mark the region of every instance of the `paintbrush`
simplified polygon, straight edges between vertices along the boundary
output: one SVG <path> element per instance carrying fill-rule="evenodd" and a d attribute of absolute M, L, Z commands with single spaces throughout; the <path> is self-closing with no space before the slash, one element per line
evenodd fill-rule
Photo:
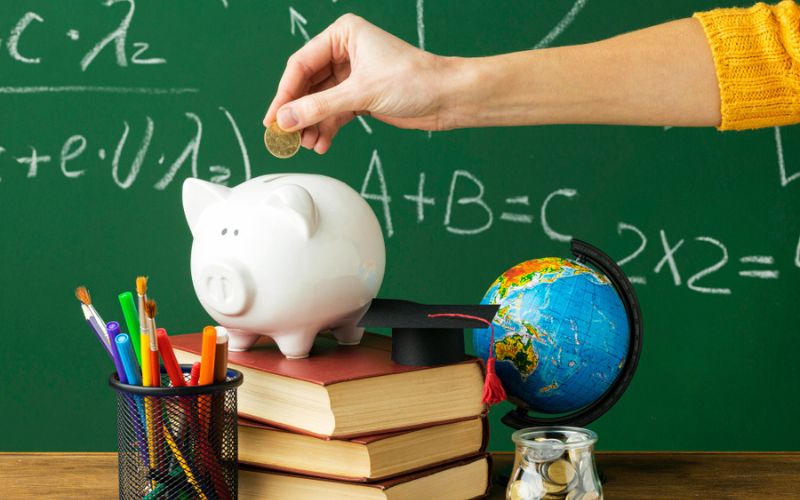
<path fill-rule="evenodd" d="M 90 295 L 86 286 L 78 286 L 75 291 L 75 296 L 81 303 L 82 310 L 86 320 L 90 327 L 94 332 L 96 336 L 103 346 L 107 353 L 111 356 L 111 349 L 106 326 L 99 314 L 92 304 Z"/>
<path fill-rule="evenodd" d="M 147 290 L 148 278 L 145 276 L 138 276 L 136 279 L 137 305 L 138 317 L 141 330 L 145 328 L 146 318 L 144 309 L 144 305 L 147 298 L 146 294 Z M 144 333 L 142 330 L 140 333 Z"/>
<path fill-rule="evenodd" d="M 149 344 L 150 350 L 149 354 L 151 359 L 150 366 L 153 386 L 160 386 L 160 370 L 156 329 L 155 317 L 157 313 L 157 306 L 155 300 L 146 300 L 144 303 L 144 310 L 147 323 L 147 333 L 149 340 Z"/>

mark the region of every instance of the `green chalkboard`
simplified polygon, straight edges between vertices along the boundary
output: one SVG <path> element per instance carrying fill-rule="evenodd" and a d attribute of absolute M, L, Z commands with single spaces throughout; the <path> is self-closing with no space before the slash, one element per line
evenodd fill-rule
<path fill-rule="evenodd" d="M 800 448 L 800 437 L 791 430 L 800 412 L 800 324 L 797 313 L 800 302 L 800 129 L 794 127 L 725 134 L 713 130 L 583 126 L 474 129 L 431 134 L 393 129 L 370 118 L 348 125 L 325 156 L 303 151 L 291 160 L 276 160 L 263 151 L 261 119 L 289 54 L 343 13 L 353 11 L 408 41 L 435 53 L 477 56 L 527 49 L 538 45 L 588 42 L 711 8 L 713 1 L 627 2 L 619 0 L 477 1 L 233 0 L 111 1 L 8 0 L 0 5 L 0 372 L 0 450 L 114 450 L 116 445 L 114 395 L 105 382 L 112 368 L 86 326 L 72 291 L 86 283 L 106 320 L 121 318 L 115 296 L 132 288 L 136 274 L 148 274 L 160 304 L 160 324 L 173 332 L 196 331 L 210 320 L 194 296 L 189 271 L 190 235 L 181 208 L 180 185 L 190 175 L 233 185 L 251 176 L 287 171 L 320 173 L 337 177 L 369 195 L 371 204 L 384 228 L 388 267 L 380 295 L 435 303 L 476 302 L 499 273 L 532 257 L 569 256 L 568 235 L 592 242 L 620 262 L 635 282 L 645 322 L 644 350 L 636 377 L 619 404 L 591 427 L 601 435 L 601 449 L 779 450 Z M 510 430 L 498 422 L 508 404 L 492 409 L 491 449 L 511 449 Z M 428 204 L 418 206 L 405 197 L 418 195 L 422 175 Z"/>

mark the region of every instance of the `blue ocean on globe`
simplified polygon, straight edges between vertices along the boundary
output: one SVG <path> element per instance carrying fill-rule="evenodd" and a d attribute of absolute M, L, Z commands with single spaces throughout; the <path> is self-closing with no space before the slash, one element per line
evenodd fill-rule
<path fill-rule="evenodd" d="M 510 399 L 524 404 L 535 411 L 546 413 L 563 413 L 575 411 L 599 399 L 615 381 L 624 365 L 629 347 L 629 325 L 624 306 L 614 287 L 605 276 L 579 263 L 559 258 L 544 258 L 524 262 L 508 270 L 491 285 L 482 300 L 482 304 L 499 304 L 500 308 L 494 319 L 496 370 Z M 486 360 L 489 352 L 490 329 L 474 329 L 473 342 L 476 354 Z"/>

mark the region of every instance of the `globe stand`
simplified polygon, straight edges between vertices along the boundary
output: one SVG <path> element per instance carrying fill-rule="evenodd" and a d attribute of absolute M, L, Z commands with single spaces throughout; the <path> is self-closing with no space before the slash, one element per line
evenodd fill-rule
<path fill-rule="evenodd" d="M 540 426 L 562 425 L 584 427 L 597 419 L 610 409 L 620 398 L 630 383 L 636 370 L 642 349 L 642 318 L 639 303 L 632 285 L 620 267 L 607 255 L 595 247 L 581 240 L 573 239 L 571 243 L 571 250 L 578 262 L 587 261 L 603 273 L 610 281 L 622 300 L 629 323 L 629 354 L 620 373 L 615 381 L 598 400 L 571 413 L 550 417 L 531 416 L 530 409 L 522 405 L 507 413 L 501 420 L 506 425 L 515 429 Z"/>

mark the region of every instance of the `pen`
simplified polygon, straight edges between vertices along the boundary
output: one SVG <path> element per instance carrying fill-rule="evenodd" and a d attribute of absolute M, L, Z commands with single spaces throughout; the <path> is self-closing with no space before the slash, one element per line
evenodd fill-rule
<path fill-rule="evenodd" d="M 140 329 L 139 324 L 138 313 L 133 298 L 133 294 L 129 291 L 119 294 L 118 298 L 129 333 L 132 339 L 138 339 L 140 334 Z M 138 364 L 141 362 L 140 346 L 138 342 L 133 342 L 133 347 Z"/>
<path fill-rule="evenodd" d="M 121 360 L 123 365 L 127 380 L 129 385 L 142 385 L 141 372 L 133 350 L 132 344 L 129 334 L 121 333 L 115 337 L 115 343 Z"/>
<path fill-rule="evenodd" d="M 199 385 L 205 385 L 213 383 L 214 379 L 214 366 L 216 346 L 216 329 L 212 326 L 205 326 L 202 335 L 201 360 L 200 374 L 199 381 Z"/>
<path fill-rule="evenodd" d="M 216 326 L 216 342 L 214 360 L 214 383 L 226 382 L 228 355 L 228 334 L 226 329 L 221 326 Z"/>
<path fill-rule="evenodd" d="M 198 385 L 199 378 L 200 374 L 201 364 L 198 360 L 198 362 L 193 363 L 190 374 L 190 379 L 189 386 L 194 386 Z"/>
<path fill-rule="evenodd" d="M 122 362 L 129 385 L 141 385 L 141 372 L 135 356 L 129 335 L 125 333 L 120 333 L 113 339 Z M 148 447 L 145 430 L 147 422 L 144 407 L 141 396 L 134 396 L 135 406 L 132 412 L 134 414 L 133 419 L 134 430 L 139 444 L 138 446 L 143 459 L 144 465 L 149 463 L 149 456 Z"/>
<path fill-rule="evenodd" d="M 117 348 L 116 337 L 120 332 L 119 322 L 112 321 L 106 324 L 108 334 L 111 339 L 115 339 L 110 343 L 110 349 L 112 357 L 118 376 L 120 383 L 128 384 L 127 374 L 126 373 Z"/>
<path fill-rule="evenodd" d="M 165 367 L 173 387 L 185 386 L 186 384 L 183 374 L 176 358 L 168 336 L 166 330 L 160 327 L 157 331 L 158 348 Z"/>

